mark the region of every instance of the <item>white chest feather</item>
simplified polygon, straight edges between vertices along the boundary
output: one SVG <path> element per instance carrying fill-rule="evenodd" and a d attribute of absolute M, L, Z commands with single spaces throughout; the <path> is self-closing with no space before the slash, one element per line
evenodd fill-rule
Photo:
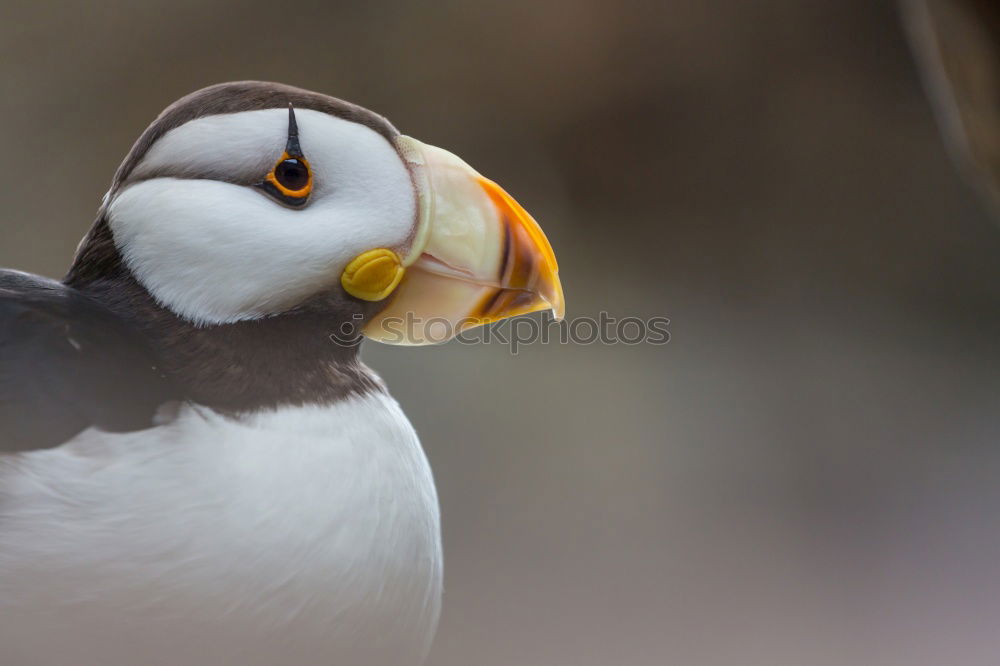
<path fill-rule="evenodd" d="M 140 433 L 113 435 L 89 430 L 61 448 L 0 459 L 0 664 L 130 666 L 137 664 L 227 665 L 416 664 L 425 656 L 438 619 L 441 585 L 441 551 L 437 501 L 430 469 L 411 426 L 392 398 L 372 394 L 327 407 L 290 408 L 233 421 L 201 408 L 186 407 L 172 424 Z"/>

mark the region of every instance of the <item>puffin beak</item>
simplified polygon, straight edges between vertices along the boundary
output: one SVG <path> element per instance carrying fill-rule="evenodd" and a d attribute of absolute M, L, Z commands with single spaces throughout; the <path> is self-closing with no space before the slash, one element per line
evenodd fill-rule
<path fill-rule="evenodd" d="M 387 343 L 413 345 L 442 342 L 470 328 L 538 310 L 552 310 L 557 320 L 564 316 L 564 301 L 555 254 L 538 224 L 511 196 L 452 153 L 400 135 L 396 144 L 413 175 L 419 199 L 419 219 L 411 249 L 401 261 L 402 274 L 386 308 L 367 324 L 363 332 L 369 338 Z"/>

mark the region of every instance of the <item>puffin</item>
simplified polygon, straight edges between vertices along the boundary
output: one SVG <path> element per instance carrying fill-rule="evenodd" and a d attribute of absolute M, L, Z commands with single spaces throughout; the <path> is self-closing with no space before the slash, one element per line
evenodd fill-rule
<path fill-rule="evenodd" d="M 169 105 L 141 135 L 123 160 L 63 280 L 0 269 L 0 662 L 6 666 L 269 665 L 415 666 L 425 660 L 438 622 L 442 592 L 442 553 L 439 506 L 430 465 L 411 424 L 382 381 L 358 356 L 364 338 L 401 345 L 434 344 L 506 317 L 547 310 L 562 318 L 564 299 L 553 249 L 535 220 L 506 192 L 452 153 L 410 138 L 373 111 L 333 97 L 277 83 L 247 81 L 218 84 L 192 93 Z"/>

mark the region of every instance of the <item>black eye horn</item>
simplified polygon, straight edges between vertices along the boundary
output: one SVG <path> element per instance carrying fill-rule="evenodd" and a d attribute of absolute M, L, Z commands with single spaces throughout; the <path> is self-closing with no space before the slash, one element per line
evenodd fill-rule
<path fill-rule="evenodd" d="M 289 113 L 288 136 L 286 146 L 286 153 L 291 157 L 295 157 L 299 158 L 303 156 L 299 142 L 298 129 L 293 106 L 289 101 L 288 108 Z"/>

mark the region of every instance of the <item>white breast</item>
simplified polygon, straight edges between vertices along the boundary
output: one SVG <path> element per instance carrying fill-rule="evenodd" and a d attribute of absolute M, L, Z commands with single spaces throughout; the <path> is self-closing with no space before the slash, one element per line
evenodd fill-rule
<path fill-rule="evenodd" d="M 305 407 L 263 412 L 237 422 L 200 408 L 185 407 L 173 423 L 146 432 L 114 435 L 89 430 L 60 448 L 0 459 L 0 664 L 133 666 L 139 664 L 229 665 L 417 664 L 425 657 L 439 615 L 441 580 L 439 514 L 431 472 L 413 429 L 393 399 L 377 394 L 347 400 L 331 407 Z"/>

